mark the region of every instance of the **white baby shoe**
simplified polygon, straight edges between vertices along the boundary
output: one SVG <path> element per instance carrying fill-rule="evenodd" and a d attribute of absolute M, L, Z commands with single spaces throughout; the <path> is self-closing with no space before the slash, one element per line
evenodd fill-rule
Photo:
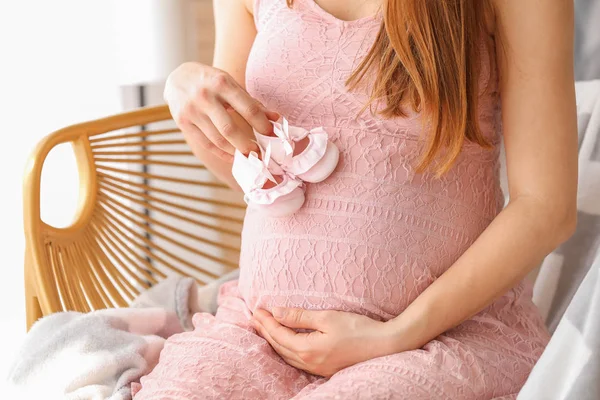
<path fill-rule="evenodd" d="M 278 166 L 270 157 L 270 146 L 264 147 L 260 146 L 262 160 L 256 152 L 251 152 L 247 157 L 240 152 L 236 150 L 232 169 L 232 174 L 245 194 L 244 199 L 249 206 L 259 209 L 271 216 L 277 217 L 290 215 L 298 211 L 305 201 L 303 184 L 301 180 L 287 173 Z"/>
<path fill-rule="evenodd" d="M 271 157 L 282 169 L 306 182 L 315 183 L 323 181 L 334 171 L 339 159 L 339 149 L 328 139 L 328 135 L 323 128 L 316 128 L 309 130 L 298 127 L 290 126 L 285 118 L 273 123 L 275 136 L 266 136 L 254 131 L 259 147 L 271 149 Z M 298 154 L 294 154 L 296 149 Z"/>

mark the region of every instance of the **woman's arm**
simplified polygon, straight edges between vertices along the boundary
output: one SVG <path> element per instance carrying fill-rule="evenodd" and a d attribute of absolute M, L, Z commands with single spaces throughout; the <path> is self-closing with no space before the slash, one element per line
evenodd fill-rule
<path fill-rule="evenodd" d="M 215 23 L 215 44 L 213 62 L 213 66 L 230 74 L 241 87 L 245 89 L 245 72 L 247 60 L 256 34 L 253 18 L 246 5 L 247 0 L 213 0 Z M 190 135 L 188 141 L 195 156 L 199 158 L 217 177 L 232 187 L 237 189 L 238 185 L 231 173 L 232 160 L 223 160 L 196 140 L 198 136 Z M 236 113 L 236 123 L 247 128 L 247 122 Z"/>
<path fill-rule="evenodd" d="M 213 61 L 213 66 L 230 74 L 241 87 L 245 89 L 245 75 L 246 65 L 250 51 L 257 33 L 252 14 L 252 0 L 214 0 L 213 2 L 215 25 L 215 45 Z"/>
<path fill-rule="evenodd" d="M 231 173 L 233 154 L 236 148 L 245 153 L 256 149 L 255 144 L 251 141 L 254 137 L 252 126 L 262 133 L 269 133 L 272 128 L 267 118 L 275 118 L 245 92 L 245 70 L 248 56 L 256 34 L 251 8 L 251 0 L 214 0 L 215 30 L 216 36 L 213 67 L 193 62 L 183 64 L 169 76 L 165 89 L 165 96 L 174 117 L 193 153 L 219 178 L 233 188 L 239 188 Z"/>
<path fill-rule="evenodd" d="M 576 226 L 577 146 L 576 114 L 573 67 L 573 2 L 569 0 L 555 0 L 543 2 L 536 0 L 497 0 L 495 4 L 497 53 L 500 76 L 503 119 L 509 186 L 510 202 L 469 249 L 438 279 L 417 298 L 401 315 L 387 323 L 397 351 L 416 349 L 477 313 L 515 285 L 540 263 L 544 257 L 572 234 Z"/>

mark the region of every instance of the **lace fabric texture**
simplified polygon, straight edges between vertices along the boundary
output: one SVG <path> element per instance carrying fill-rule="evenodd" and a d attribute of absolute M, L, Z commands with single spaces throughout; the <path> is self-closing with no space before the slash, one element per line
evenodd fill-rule
<path fill-rule="evenodd" d="M 243 230 L 240 280 L 224 287 L 220 299 L 221 305 L 216 317 L 199 313 L 194 319 L 195 330 L 170 339 L 155 370 L 141 382 L 143 387 L 135 399 L 183 398 L 192 399 L 290 399 L 471 399 L 514 398 L 546 345 L 549 336 L 531 300 L 530 287 L 520 284 L 476 316 L 417 350 L 375 359 L 345 369 L 328 380 L 302 372 L 284 363 L 247 323 L 253 310 L 277 306 L 345 310 L 385 321 L 398 315 L 470 246 L 502 208 L 504 200 L 499 183 L 500 110 L 495 68 L 483 68 L 479 116 L 481 129 L 493 145 L 491 150 L 467 143 L 453 168 L 438 180 L 430 174 L 416 174 L 414 166 L 423 144 L 422 128 L 428 125 L 418 114 L 388 121 L 362 109 L 367 99 L 367 89 L 347 92 L 345 81 L 372 44 L 382 21 L 377 16 L 350 22 L 341 21 L 322 10 L 311 0 L 295 0 L 293 9 L 287 8 L 285 0 L 258 0 L 254 12 L 258 34 L 247 65 L 247 90 L 269 108 L 287 117 L 292 125 L 307 127 L 323 126 L 340 151 L 340 160 L 334 173 L 321 184 L 307 184 L 305 205 L 292 216 L 274 219 L 249 209 Z"/>

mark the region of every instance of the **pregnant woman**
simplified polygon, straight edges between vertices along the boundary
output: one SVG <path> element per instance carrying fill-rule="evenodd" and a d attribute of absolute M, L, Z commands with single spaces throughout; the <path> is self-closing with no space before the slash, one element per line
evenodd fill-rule
<path fill-rule="evenodd" d="M 321 183 L 305 183 L 303 207 L 289 216 L 276 216 L 249 206 L 243 229 L 239 280 L 222 286 L 217 315 L 195 314 L 194 330 L 169 339 L 154 370 L 143 379 L 134 399 L 472 399 L 515 398 L 550 337 L 530 298 L 530 288 L 521 280 L 552 250 L 571 235 L 576 224 L 577 142 L 572 58 L 573 3 L 567 0 L 255 0 L 215 0 L 216 40 L 214 67 L 187 62 L 171 74 L 164 92 L 171 110 L 193 151 L 220 179 L 237 188 L 231 172 L 235 149 L 246 155 L 258 150 L 254 133 L 273 135 L 273 121 L 285 116 L 291 125 L 308 129 L 322 127 L 339 150 L 339 161 L 333 173 Z M 501 142 L 505 141 L 510 200 L 506 208 L 499 183 L 499 158 Z"/>

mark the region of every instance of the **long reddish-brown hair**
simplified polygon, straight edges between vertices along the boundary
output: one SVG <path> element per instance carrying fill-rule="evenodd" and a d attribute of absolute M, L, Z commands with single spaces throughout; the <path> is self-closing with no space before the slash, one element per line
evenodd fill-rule
<path fill-rule="evenodd" d="M 386 118 L 407 116 L 406 106 L 426 115 L 428 137 L 416 169 L 421 172 L 430 167 L 438 176 L 449 170 L 458 156 L 466 139 L 485 147 L 491 146 L 480 131 L 477 116 L 480 72 L 482 63 L 482 41 L 485 35 L 486 23 L 490 5 L 487 0 L 384 0 L 382 25 L 371 49 L 347 81 L 348 89 L 355 89 L 372 71 L 377 75 L 368 82 L 373 86 L 367 107 L 383 100 L 385 106 L 377 111 Z M 291 8 L 294 0 L 286 0 Z"/>

